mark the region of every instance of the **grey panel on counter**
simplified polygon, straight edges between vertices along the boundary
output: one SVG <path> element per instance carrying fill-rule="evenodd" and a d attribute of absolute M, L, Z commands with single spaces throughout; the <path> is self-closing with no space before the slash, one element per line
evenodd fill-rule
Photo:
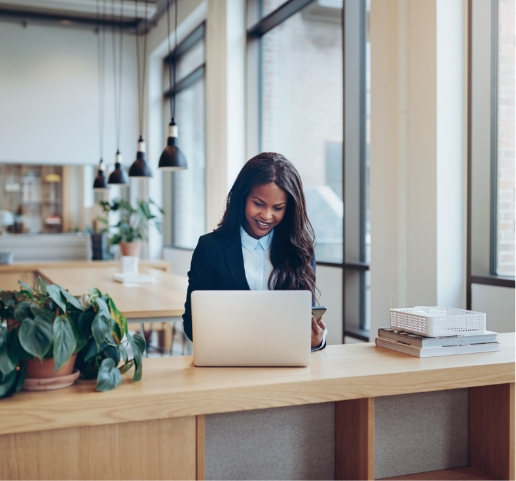
<path fill-rule="evenodd" d="M 205 419 L 205 479 L 335 479 L 335 410 L 334 403 L 317 404 L 209 415 Z"/>
<path fill-rule="evenodd" d="M 442 391 L 375 398 L 375 479 L 390 477 L 468 465 L 468 389 Z"/>

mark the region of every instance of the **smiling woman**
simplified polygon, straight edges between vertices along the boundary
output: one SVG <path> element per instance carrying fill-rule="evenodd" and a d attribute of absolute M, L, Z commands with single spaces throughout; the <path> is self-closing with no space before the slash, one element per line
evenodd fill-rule
<path fill-rule="evenodd" d="M 225 212 L 217 230 L 201 237 L 193 255 L 189 278 L 189 285 L 183 318 L 185 334 L 192 340 L 191 293 L 196 290 L 309 290 L 315 303 L 315 275 L 314 232 L 307 215 L 306 205 L 301 178 L 294 166 L 283 155 L 275 153 L 262 153 L 248 161 L 242 169 L 228 195 Z M 322 349 L 325 345 L 324 335 L 325 327 L 323 320 L 316 321 L 312 318 L 312 349 Z"/>

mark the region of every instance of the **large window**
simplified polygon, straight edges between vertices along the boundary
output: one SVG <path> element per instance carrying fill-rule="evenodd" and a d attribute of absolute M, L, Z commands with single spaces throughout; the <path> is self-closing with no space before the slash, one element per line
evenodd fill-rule
<path fill-rule="evenodd" d="M 472 305 L 472 284 L 514 287 L 515 270 L 514 253 L 515 152 L 515 117 L 514 0 L 470 0 L 469 37 L 469 66 L 468 179 L 468 272 L 467 305 L 470 309 Z"/>
<path fill-rule="evenodd" d="M 342 96 L 342 45 L 341 8 L 320 7 L 317 2 L 313 2 L 264 35 L 261 40 L 262 55 L 261 70 L 261 150 L 280 152 L 295 164 L 303 180 L 309 217 L 315 230 L 317 240 L 316 257 L 318 261 L 342 262 L 343 208 L 342 168 L 343 105 Z M 264 7 L 268 7 L 269 1 L 264 0 Z"/>
<path fill-rule="evenodd" d="M 186 157 L 188 164 L 187 170 L 163 173 L 166 198 L 171 206 L 171 215 L 164 223 L 164 243 L 169 246 L 179 248 L 194 249 L 200 236 L 206 233 L 206 189 L 205 170 L 206 164 L 205 139 L 205 27 L 203 23 L 196 29 L 177 47 L 176 57 L 176 85 L 164 93 L 164 123 L 167 127 L 170 120 L 170 98 L 175 90 L 176 96 L 176 105 L 175 120 L 179 129 L 178 145 Z M 163 74 L 163 85 L 169 85 L 169 73 L 174 57 L 174 53 L 165 59 Z"/>
<path fill-rule="evenodd" d="M 258 61 L 258 69 L 248 68 L 258 76 L 256 90 L 258 118 L 256 126 L 256 150 L 279 152 L 293 162 L 302 177 L 307 204 L 308 214 L 316 234 L 316 257 L 318 265 L 342 269 L 342 293 L 344 334 L 364 339 L 368 337 L 367 280 L 370 240 L 368 225 L 368 207 L 366 202 L 368 178 L 367 92 L 366 3 L 320 0 L 248 0 L 249 22 L 248 36 L 250 62 Z"/>

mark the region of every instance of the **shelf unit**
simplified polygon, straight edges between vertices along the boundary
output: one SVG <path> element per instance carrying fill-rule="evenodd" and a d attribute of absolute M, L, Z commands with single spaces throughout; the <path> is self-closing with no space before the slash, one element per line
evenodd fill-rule
<path fill-rule="evenodd" d="M 63 167 L 54 165 L 6 164 L 0 164 L 0 204 L 3 210 L 11 212 L 15 217 L 15 224 L 6 228 L 10 233 L 57 233 L 62 232 Z"/>

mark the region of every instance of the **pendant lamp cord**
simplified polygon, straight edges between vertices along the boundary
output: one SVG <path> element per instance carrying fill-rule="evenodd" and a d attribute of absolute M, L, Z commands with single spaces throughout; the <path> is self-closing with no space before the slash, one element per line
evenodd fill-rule
<path fill-rule="evenodd" d="M 167 21 L 168 33 L 169 65 L 169 81 L 171 89 L 173 89 L 173 95 L 170 96 L 171 123 L 174 124 L 175 120 L 176 92 L 175 93 L 176 83 L 176 74 L 177 52 L 177 24 L 178 16 L 177 12 L 178 0 L 174 0 L 175 6 L 175 16 L 174 14 L 175 26 L 174 32 L 175 38 L 175 45 L 173 59 L 170 58 L 171 54 L 170 35 L 170 0 L 167 0 Z"/>
<path fill-rule="evenodd" d="M 98 68 L 98 105 L 99 127 L 99 143 L 100 159 L 103 160 L 104 109 L 105 89 L 105 30 L 103 20 L 106 14 L 106 4 L 97 0 L 96 5 L 97 33 L 97 46 Z"/>
<path fill-rule="evenodd" d="M 113 66 L 114 94 L 115 111 L 115 126 L 117 153 L 120 149 L 121 119 L 122 93 L 122 62 L 123 26 L 123 0 L 121 0 L 119 18 L 119 40 L 118 65 L 117 64 L 116 39 L 116 21 L 114 0 L 111 0 L 111 13 L 113 28 L 112 26 Z"/>
<path fill-rule="evenodd" d="M 137 64 L 138 81 L 139 107 L 139 124 L 140 138 L 142 138 L 143 128 L 144 106 L 145 76 L 146 78 L 146 63 L 147 41 L 147 20 L 148 0 L 145 0 L 145 32 L 143 52 L 143 71 L 141 71 L 140 66 L 140 46 L 139 35 L 137 31 L 136 33 Z M 136 16 L 137 18 L 138 0 L 136 0 L 135 4 L 135 8 Z"/>

